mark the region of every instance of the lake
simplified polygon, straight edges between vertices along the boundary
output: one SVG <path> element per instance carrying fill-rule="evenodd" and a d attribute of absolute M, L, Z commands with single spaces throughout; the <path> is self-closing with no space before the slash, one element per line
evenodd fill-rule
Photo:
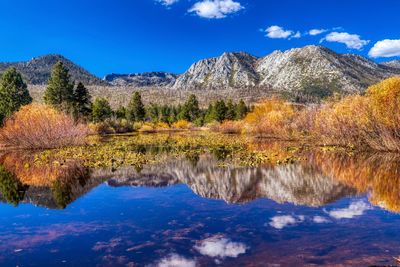
<path fill-rule="evenodd" d="M 335 265 L 340 266 L 380 266 L 395 265 L 400 252 L 400 156 L 395 154 L 382 154 L 333 152 L 322 149 L 304 149 L 298 159 L 282 164 L 273 164 L 255 161 L 250 164 L 238 164 L 233 156 L 240 149 L 222 150 L 186 147 L 185 154 L 172 149 L 163 149 L 158 143 L 156 147 L 142 146 L 137 153 L 151 157 L 141 165 L 120 163 L 116 166 L 96 166 L 73 158 L 39 165 L 40 156 L 20 151 L 3 152 L 0 157 L 0 266 L 305 266 Z M 256 150 L 270 149 L 270 142 L 258 141 L 249 146 Z M 135 141 L 135 136 L 118 138 Z M 102 140 L 105 145 L 114 141 Z M 235 136 L 222 136 L 228 140 Z M 197 151 L 193 155 L 186 151 Z"/>

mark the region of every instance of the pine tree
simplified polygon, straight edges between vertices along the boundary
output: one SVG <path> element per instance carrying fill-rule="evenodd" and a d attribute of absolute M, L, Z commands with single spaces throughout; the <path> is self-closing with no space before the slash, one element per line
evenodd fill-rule
<path fill-rule="evenodd" d="M 248 108 L 243 100 L 240 100 L 236 107 L 236 119 L 239 120 L 244 118 L 249 111 L 249 108 Z"/>
<path fill-rule="evenodd" d="M 190 95 L 188 99 L 185 103 L 180 114 L 179 115 L 179 119 L 183 119 L 192 122 L 196 120 L 196 119 L 200 114 L 201 110 L 200 110 L 198 101 L 195 95 L 193 94 L 191 95 Z"/>
<path fill-rule="evenodd" d="M 204 121 L 206 123 L 210 123 L 216 120 L 215 117 L 215 112 L 214 105 L 211 103 L 210 103 L 206 111 Z"/>
<path fill-rule="evenodd" d="M 27 86 L 24 82 L 20 73 L 14 68 L 8 68 L 2 75 L 0 81 L 0 126 L 2 123 L 3 119 L 11 115 L 21 107 L 21 106 L 26 105 L 32 102 L 32 99 L 27 88 Z"/>
<path fill-rule="evenodd" d="M 157 104 L 150 103 L 146 109 L 146 114 L 147 118 L 148 118 L 153 122 L 158 122 L 159 118 L 159 108 Z"/>
<path fill-rule="evenodd" d="M 171 109 L 169 106 L 165 105 L 163 105 L 159 110 L 159 121 L 166 123 L 167 123 L 170 115 Z"/>
<path fill-rule="evenodd" d="M 226 105 L 226 110 L 225 119 L 230 120 L 235 120 L 236 116 L 236 105 L 233 104 L 232 100 L 228 100 L 228 101 Z"/>
<path fill-rule="evenodd" d="M 47 88 L 45 92 L 44 99 L 46 104 L 50 105 L 59 110 L 66 111 L 70 112 L 73 107 L 74 97 L 74 85 L 70 81 L 70 77 L 68 69 L 64 65 L 60 60 L 53 66 Z"/>
<path fill-rule="evenodd" d="M 93 104 L 92 111 L 92 120 L 95 122 L 101 122 L 107 119 L 111 118 L 112 114 L 113 113 L 108 101 L 104 98 L 96 98 L 96 99 Z"/>
<path fill-rule="evenodd" d="M 92 104 L 91 99 L 89 92 L 83 84 L 83 83 L 79 82 L 74 92 L 74 113 L 76 113 L 77 117 L 87 117 L 91 112 L 91 108 Z"/>
<path fill-rule="evenodd" d="M 177 107 L 173 106 L 170 111 L 170 113 L 168 119 L 168 123 L 172 124 L 173 123 L 177 121 L 178 110 Z"/>
<path fill-rule="evenodd" d="M 127 111 L 125 107 L 124 106 L 120 106 L 115 112 L 116 117 L 119 119 L 126 119 L 126 115 Z"/>
<path fill-rule="evenodd" d="M 139 122 L 140 121 L 144 121 L 146 115 L 146 111 L 139 92 L 135 92 L 132 97 L 130 102 L 127 108 L 127 116 L 130 121 L 135 121 Z"/>
<path fill-rule="evenodd" d="M 227 108 L 225 102 L 222 100 L 218 100 L 220 101 L 216 101 L 214 109 L 215 119 L 215 120 L 219 122 L 223 122 L 225 120 L 226 116 Z"/>

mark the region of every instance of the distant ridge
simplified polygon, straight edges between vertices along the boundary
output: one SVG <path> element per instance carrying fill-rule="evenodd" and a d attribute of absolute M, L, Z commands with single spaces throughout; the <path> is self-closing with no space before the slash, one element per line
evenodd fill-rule
<path fill-rule="evenodd" d="M 71 77 L 71 79 L 77 82 L 82 82 L 88 85 L 104 85 L 108 83 L 95 76 L 76 64 L 61 55 L 51 54 L 43 56 L 36 57 L 28 61 L 20 62 L 12 62 L 0 63 L 0 72 L 2 72 L 9 67 L 14 67 L 21 72 L 24 78 L 29 84 L 40 85 L 47 84 L 48 80 L 50 76 L 52 66 L 59 61 L 63 62 L 64 64 L 69 70 Z"/>
<path fill-rule="evenodd" d="M 150 86 L 159 87 L 164 87 L 172 86 L 175 82 L 178 75 L 172 73 L 164 72 L 144 72 L 146 73 L 123 74 L 111 74 L 104 76 L 104 80 L 108 82 L 112 85 L 121 86 L 125 86 L 146 87 Z"/>
<path fill-rule="evenodd" d="M 325 47 L 311 45 L 300 48 L 296 48 L 284 51 L 276 51 L 264 57 L 257 57 L 244 52 L 227 52 L 218 57 L 204 59 L 195 63 L 184 73 L 180 75 L 166 72 L 155 72 L 124 74 L 108 74 L 102 80 L 61 55 L 48 55 L 37 57 L 25 62 L 5 63 L 0 63 L 0 73 L 10 66 L 14 66 L 18 69 L 29 84 L 38 85 L 46 84 L 49 78 L 52 66 L 58 61 L 62 61 L 70 71 L 71 76 L 74 81 L 80 81 L 87 85 L 99 85 L 129 87 L 147 87 L 165 89 L 173 91 L 220 90 L 233 90 L 238 89 L 247 91 L 247 95 L 251 96 L 253 90 L 265 92 L 265 95 L 272 92 L 294 96 L 299 95 L 311 95 L 322 98 L 335 92 L 353 93 L 363 91 L 370 85 L 391 76 L 400 75 L 400 59 L 379 64 L 362 56 L 351 54 L 339 54 Z"/>

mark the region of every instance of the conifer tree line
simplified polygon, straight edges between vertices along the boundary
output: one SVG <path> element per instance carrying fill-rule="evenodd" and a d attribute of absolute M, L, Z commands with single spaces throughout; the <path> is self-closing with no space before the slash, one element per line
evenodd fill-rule
<path fill-rule="evenodd" d="M 215 121 L 221 122 L 225 120 L 240 120 L 249 112 L 249 108 L 242 99 L 238 102 L 219 100 L 209 104 L 208 108 L 204 109 L 200 108 L 199 103 L 195 95 L 190 95 L 184 104 L 175 106 L 154 104 L 144 105 L 139 91 L 134 93 L 126 107 L 121 107 L 116 110 L 112 109 L 108 101 L 104 98 L 96 98 L 93 103 L 90 93 L 87 88 L 80 82 L 75 85 L 72 81 L 68 70 L 60 60 L 53 66 L 46 90 L 44 96 L 44 102 L 56 109 L 72 115 L 77 120 L 81 120 L 92 121 L 97 123 L 112 119 L 124 119 L 131 122 L 161 122 L 171 124 L 179 120 L 185 120 L 193 123 L 199 126 Z M 31 103 L 32 99 L 20 73 L 14 68 L 9 68 L 2 75 L 0 81 L 0 123 L 5 118 L 11 115 L 22 106 Z"/>

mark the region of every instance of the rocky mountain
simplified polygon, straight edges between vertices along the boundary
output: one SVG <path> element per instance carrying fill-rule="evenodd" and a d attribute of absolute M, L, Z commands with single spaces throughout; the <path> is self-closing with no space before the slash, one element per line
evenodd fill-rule
<path fill-rule="evenodd" d="M 395 68 L 396 63 L 378 64 L 361 56 L 350 54 L 340 54 L 321 46 L 306 46 L 302 48 L 291 49 L 286 51 L 276 51 L 264 57 L 260 58 L 244 53 L 225 53 L 219 57 L 202 60 L 194 64 L 183 74 L 178 78 L 173 86 L 174 89 L 199 89 L 248 88 L 258 87 L 280 92 L 295 92 L 328 94 L 337 91 L 352 92 L 364 90 L 367 86 L 377 82 L 387 77 L 400 74 L 400 69 Z"/>
<path fill-rule="evenodd" d="M 46 56 L 36 57 L 28 61 L 18 62 L 12 62 L 0 63 L 0 73 L 9 67 L 16 67 L 22 74 L 25 80 L 30 84 L 39 85 L 46 84 L 50 76 L 52 66 L 59 61 L 62 61 L 69 70 L 71 77 L 71 79 L 77 82 L 82 82 L 87 85 L 104 85 L 107 83 L 99 78 L 93 75 L 81 67 L 71 61 L 60 55 L 44 55 Z"/>
<path fill-rule="evenodd" d="M 104 80 L 108 82 L 112 85 L 121 86 L 147 87 L 149 86 L 156 87 L 170 86 L 174 84 L 178 76 L 178 75 L 170 73 L 164 72 L 148 72 L 146 73 L 124 74 L 111 74 L 104 76 Z"/>
<path fill-rule="evenodd" d="M 259 76 L 255 69 L 258 59 L 252 55 L 242 52 L 237 53 L 224 53 L 221 57 L 206 59 L 202 60 L 194 64 L 182 75 L 178 78 L 173 86 L 174 89 L 209 89 L 228 88 L 226 87 L 234 88 L 253 87 L 259 85 Z"/>
<path fill-rule="evenodd" d="M 400 69 L 400 60 L 392 60 L 394 61 L 390 61 L 381 63 L 381 65 L 382 65 L 393 68 Z"/>

